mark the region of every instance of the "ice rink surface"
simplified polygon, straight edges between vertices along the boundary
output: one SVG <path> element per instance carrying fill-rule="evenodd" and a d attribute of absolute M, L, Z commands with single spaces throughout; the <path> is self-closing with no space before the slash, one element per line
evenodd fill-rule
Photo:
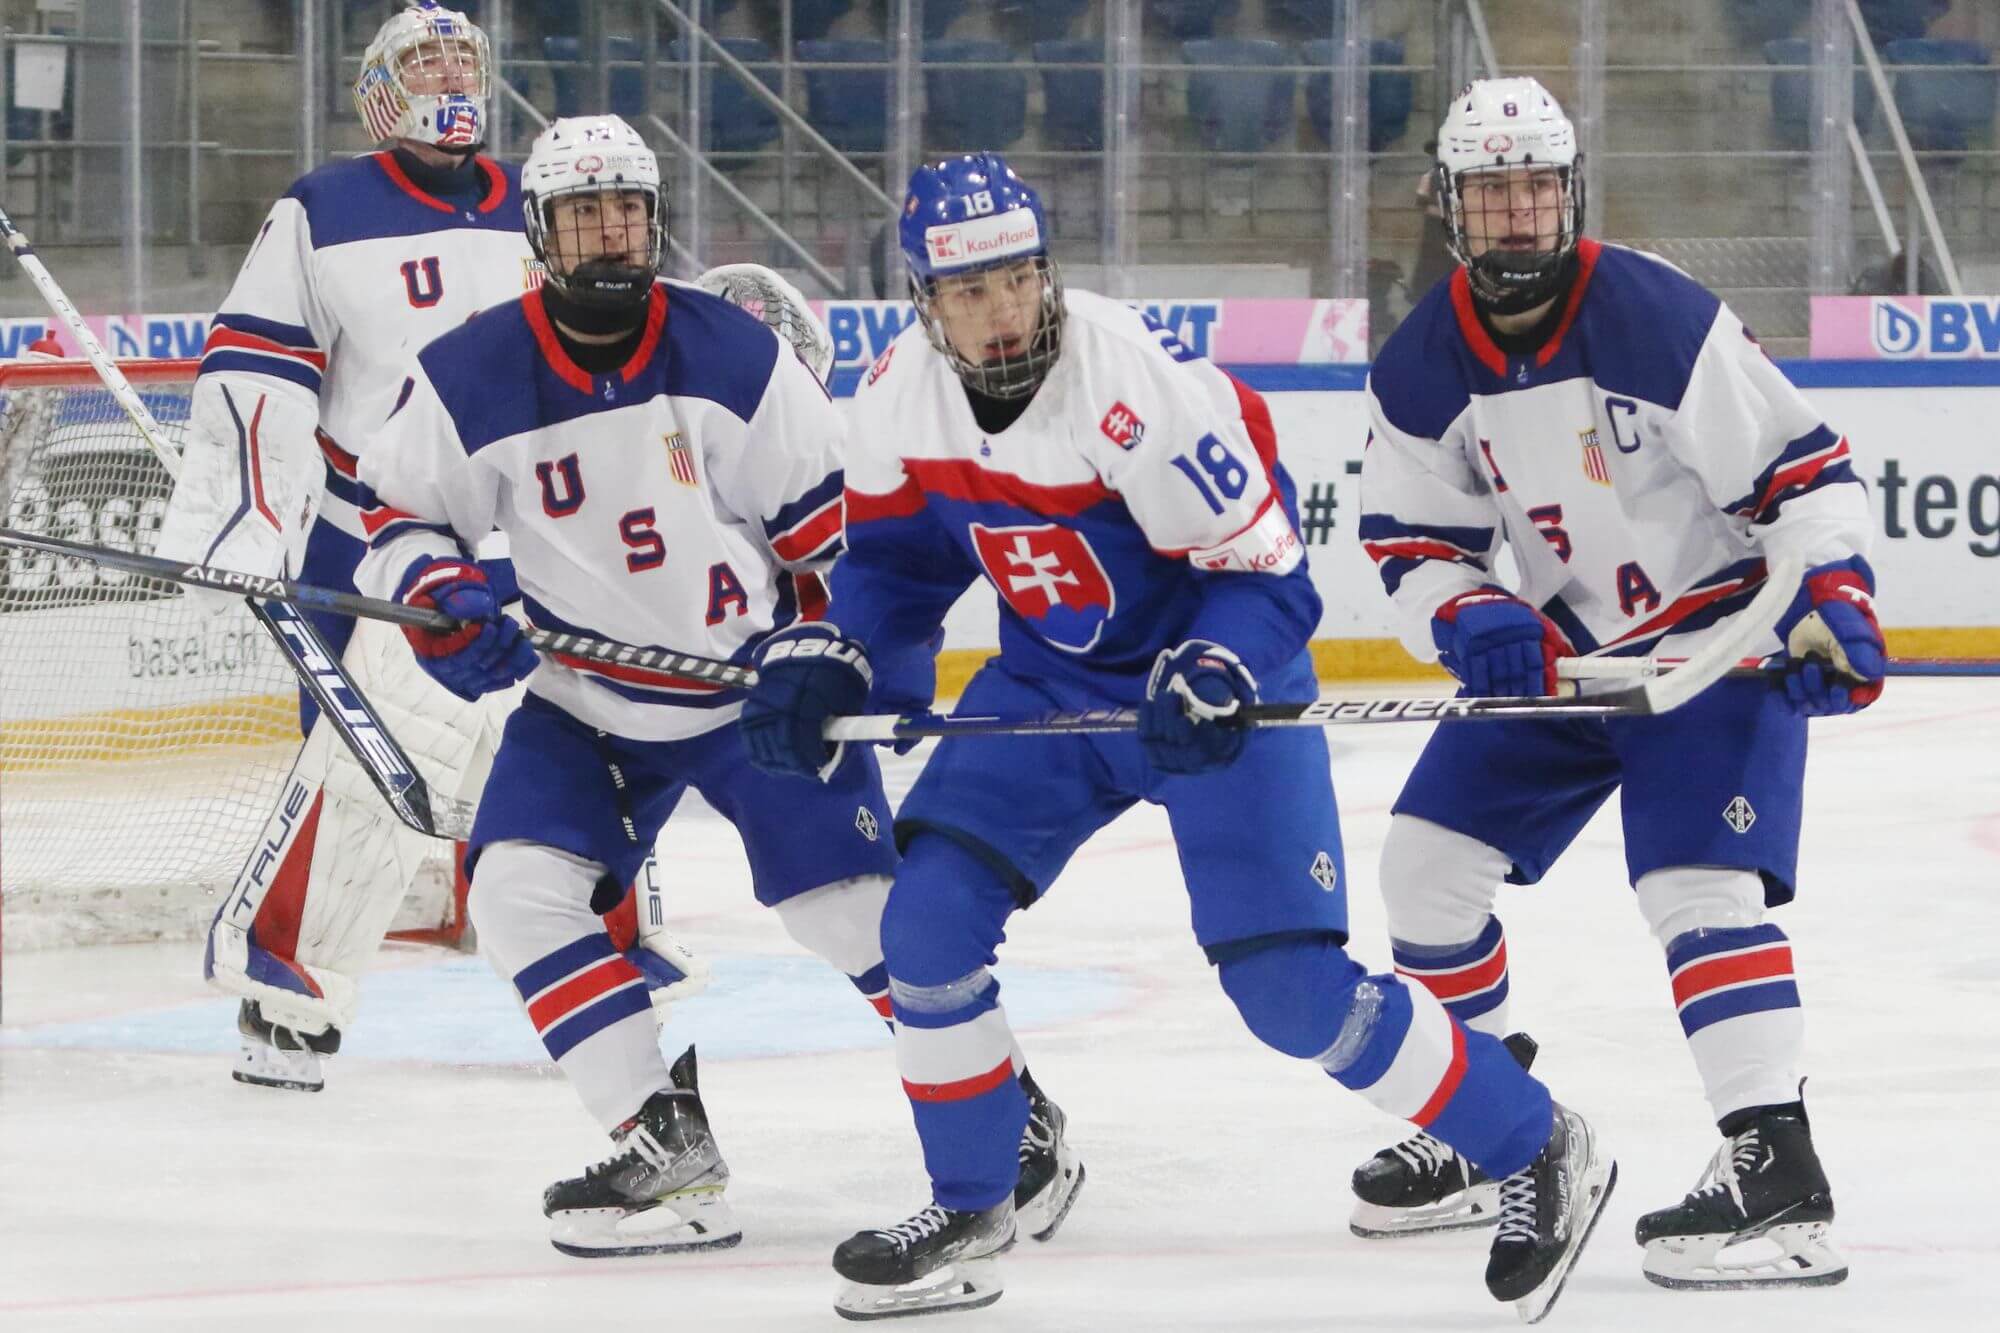
<path fill-rule="evenodd" d="M 683 937 L 715 966 L 710 993 L 682 1006 L 662 1041 L 695 1042 L 745 1241 L 724 1253 L 630 1260 L 566 1260 L 547 1245 L 539 1193 L 606 1150 L 501 984 L 478 959 L 398 945 L 365 984 L 362 1015 L 318 1096 L 242 1088 L 227 1077 L 234 1005 L 203 990 L 192 944 L 11 954 L 0 1048 L 0 1330 L 547 1330 L 591 1327 L 672 1330 L 833 1330 L 831 1248 L 854 1229 L 901 1220 L 926 1199 L 916 1143 L 884 1033 L 844 980 L 802 955 L 750 898 L 740 845 L 719 817 L 692 807 L 669 831 Z M 1841 1217 L 1833 1235 L 1853 1267 L 1845 1286 L 1785 1293 L 1671 1294 L 1643 1281 L 1631 1224 L 1692 1187 L 1718 1141 L 1672 1011 L 1661 957 L 1629 900 L 1613 803 L 1540 887 L 1504 890 L 1516 1023 L 1543 1043 L 1537 1073 L 1598 1124 L 1621 1164 L 1617 1193 L 1548 1327 L 1581 1330 L 1943 1329 L 1977 1325 L 2000 1254 L 1994 1127 L 2000 1118 L 2000 694 L 1980 683 L 1899 681 L 1868 714 L 1814 724 L 1799 901 L 1776 916 L 1793 940 L 1807 1012 L 1809 1103 Z M 1348 1172 L 1402 1129 L 1312 1069 L 1262 1048 L 1243 1030 L 1194 944 L 1164 817 L 1141 807 L 1099 835 L 1002 951 L 1004 998 L 1040 1082 L 1066 1110 L 1090 1179 L 1055 1241 L 1016 1249 L 999 1305 L 922 1322 L 953 1333 L 1071 1330 L 1501 1329 L 1516 1322 L 1480 1282 L 1488 1233 L 1370 1243 L 1347 1233 Z M 1390 803 L 1426 727 L 1333 728 L 1356 953 L 1378 969 L 1388 960 L 1374 870 Z M 915 767 L 890 761 L 897 793 Z"/>

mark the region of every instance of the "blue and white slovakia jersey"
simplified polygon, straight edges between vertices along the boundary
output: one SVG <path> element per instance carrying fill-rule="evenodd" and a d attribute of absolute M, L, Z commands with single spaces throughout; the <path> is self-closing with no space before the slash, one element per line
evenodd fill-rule
<path fill-rule="evenodd" d="M 474 164 L 484 189 L 477 202 L 453 203 L 429 194 L 408 178 L 389 151 L 329 163 L 303 176 L 273 206 L 211 328 L 201 363 L 201 377 L 248 378 L 257 388 L 312 395 L 317 401 L 321 445 L 329 465 L 321 518 L 352 540 L 321 545 L 312 570 L 318 581 L 344 582 L 361 553 L 364 537 L 356 506 L 355 456 L 374 448 L 372 435 L 393 404 L 408 355 L 486 307 L 519 297 L 540 279 L 525 237 L 518 169 L 480 156 Z"/>
<path fill-rule="evenodd" d="M 1297 533 L 1294 488 L 1281 465 L 1269 411 L 1260 397 L 1123 304 L 1070 288 L 1060 356 L 1019 418 L 995 434 L 979 426 L 958 376 L 916 323 L 904 330 L 864 377 L 854 405 L 846 507 L 848 553 L 835 573 L 830 620 L 869 646 L 881 694 L 910 705 L 929 692 L 927 638 L 960 593 L 982 576 L 1000 595 L 1000 656 L 1016 670 L 1085 684 L 1111 702 L 1136 703 L 1157 653 L 1192 637 L 1234 649 L 1259 674 L 1288 664 L 1301 653 L 1321 613 Z"/>
<path fill-rule="evenodd" d="M 400 379 L 400 399 L 361 462 L 370 546 L 356 579 L 363 592 L 395 598 L 433 558 L 459 558 L 496 526 L 508 536 L 528 620 L 539 627 L 742 662 L 771 630 L 819 613 L 818 575 L 841 550 L 842 420 L 817 379 L 771 329 L 735 306 L 688 285 L 656 285 L 643 340 L 624 366 L 600 375 L 579 368 L 557 341 L 538 291 L 485 314 L 423 348 Z M 741 692 L 655 671 L 558 655 L 545 658 L 527 688 L 595 728 L 638 740 L 675 740 L 709 731 L 738 715 Z"/>
<path fill-rule="evenodd" d="M 1463 269 L 1428 293 L 1383 347 L 1367 382 L 1372 431 L 1363 461 L 1360 537 L 1396 606 L 1402 641 L 1421 660 L 1436 659 L 1430 618 L 1443 601 L 1495 580 L 1502 542 L 1511 543 L 1521 597 L 1545 612 L 1579 650 L 1682 656 L 1700 649 L 1709 631 L 1755 597 L 1768 559 L 1797 554 L 1808 567 L 1866 553 L 1872 527 L 1864 488 L 1851 469 L 1847 440 L 1830 431 L 1721 300 L 1672 266 L 1635 250 L 1582 241 L 1578 273 L 1555 336 L 1526 360 L 1504 353 L 1479 323 Z M 1759 652 L 1777 651 L 1775 635 Z"/>

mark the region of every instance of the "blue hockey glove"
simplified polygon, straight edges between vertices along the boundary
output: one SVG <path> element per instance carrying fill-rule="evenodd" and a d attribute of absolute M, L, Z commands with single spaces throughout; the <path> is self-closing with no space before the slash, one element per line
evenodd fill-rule
<path fill-rule="evenodd" d="M 760 644 L 752 658 L 759 680 L 746 697 L 739 725 L 752 763 L 764 772 L 827 779 L 840 762 L 844 746 L 823 739 L 823 724 L 829 716 L 858 714 L 865 708 L 872 672 L 862 645 L 844 639 L 828 625 L 808 622 L 775 633 Z"/>
<path fill-rule="evenodd" d="M 1224 767 L 1239 757 L 1250 732 L 1235 716 L 1243 705 L 1258 703 L 1258 684 L 1236 654 L 1210 641 L 1192 638 L 1174 649 L 1160 652 L 1147 683 L 1146 698 L 1138 710 L 1138 737 L 1150 763 L 1164 773 L 1194 774 Z"/>
<path fill-rule="evenodd" d="M 518 625 L 504 615 L 485 572 L 476 563 L 442 558 L 412 570 L 400 598 L 405 604 L 439 610 L 463 622 L 457 629 L 439 632 L 407 627 L 403 630 L 424 670 L 453 694 L 468 701 L 508 686 L 532 673 L 540 660 Z"/>
<path fill-rule="evenodd" d="M 1872 607 L 1874 580 L 1868 561 L 1858 556 L 1843 561 L 1814 567 L 1806 572 L 1799 593 L 1776 626 L 1787 650 L 1785 687 L 1794 710 L 1809 716 L 1855 712 L 1873 702 L 1882 692 L 1887 662 L 1883 635 Z"/>
<path fill-rule="evenodd" d="M 1482 587 L 1451 598 L 1433 614 L 1432 631 L 1442 664 L 1476 697 L 1540 697 L 1557 693 L 1556 659 L 1575 654 L 1564 634 L 1537 609 L 1497 587 Z"/>

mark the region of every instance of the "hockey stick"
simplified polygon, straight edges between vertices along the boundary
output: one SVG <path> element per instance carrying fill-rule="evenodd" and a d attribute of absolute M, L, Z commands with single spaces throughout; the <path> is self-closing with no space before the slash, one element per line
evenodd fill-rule
<path fill-rule="evenodd" d="M 1664 675 L 1683 668 L 1687 659 L 1667 658 L 1578 657 L 1558 660 L 1558 676 L 1566 680 L 1636 679 Z M 1980 658 L 1889 658 L 1885 675 L 1904 677 L 1948 677 L 1971 678 L 2000 676 L 2000 659 Z M 1746 657 L 1725 674 L 1731 677 L 1744 678 L 1783 675 L 1784 663 Z"/>
<path fill-rule="evenodd" d="M 1257 727 L 1523 719 L 1546 720 L 1651 716 L 1677 708 L 1729 673 L 1751 647 L 1771 631 L 1795 594 L 1804 565 L 1789 559 L 1768 569 L 1764 588 L 1713 643 L 1674 671 L 1642 678 L 1641 682 L 1586 700 L 1545 697 L 1400 698 L 1365 700 L 1320 699 L 1307 703 L 1252 704 L 1241 711 L 1242 725 Z M 1135 731 L 1138 717 L 1133 709 L 1100 709 L 1015 717 L 922 714 L 856 716 L 829 720 L 824 733 L 828 740 L 878 742 L 945 736 L 1079 734 Z"/>
<path fill-rule="evenodd" d="M 297 676 L 400 821 L 426 836 L 457 839 L 470 832 L 469 808 L 435 794 L 308 621 L 289 608 L 270 610 L 245 597 L 252 613 L 268 631 Z M 72 335 L 102 382 L 171 479 L 179 479 L 181 456 L 167 444 L 156 420 L 7 214 L 0 207 L 0 234 L 48 305 Z M 77 547 L 66 553 L 93 560 L 93 548 Z"/>
<path fill-rule="evenodd" d="M 451 631 L 461 622 L 440 611 L 309 584 L 78 543 L 64 539 L 0 528 L 0 544 L 57 554 L 180 585 L 244 594 L 248 598 L 264 600 L 270 606 L 317 610 L 428 630 Z M 755 683 L 755 670 L 732 663 L 661 648 L 648 647 L 525 626 L 522 632 L 537 650 L 592 662 L 652 670 L 726 687 L 746 687 Z"/>

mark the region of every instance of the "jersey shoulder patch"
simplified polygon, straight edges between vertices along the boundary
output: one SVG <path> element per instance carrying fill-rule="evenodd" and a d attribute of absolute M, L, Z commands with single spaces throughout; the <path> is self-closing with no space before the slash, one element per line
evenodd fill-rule
<path fill-rule="evenodd" d="M 1686 391 L 1696 362 L 1720 311 L 1721 299 L 1667 261 L 1628 247 L 1606 244 L 1601 247 L 1572 336 L 1589 348 L 1590 376 L 1603 390 L 1677 410 Z"/>

